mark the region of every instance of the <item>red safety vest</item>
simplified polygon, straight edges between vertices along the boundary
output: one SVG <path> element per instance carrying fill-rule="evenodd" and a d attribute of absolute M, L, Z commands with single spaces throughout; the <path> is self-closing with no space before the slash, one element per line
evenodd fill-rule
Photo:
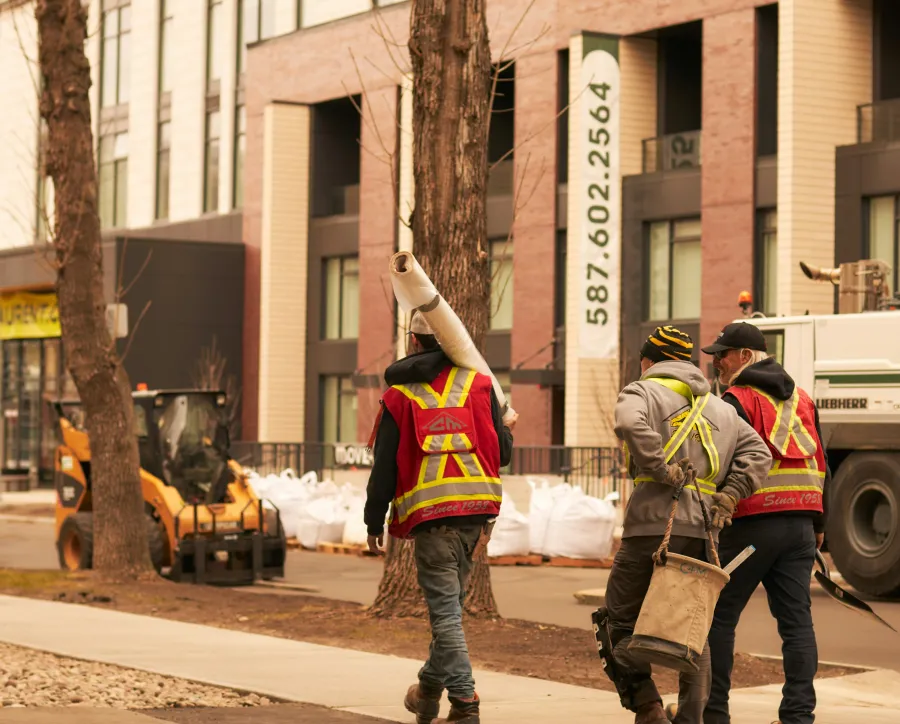
<path fill-rule="evenodd" d="M 448 517 L 470 515 L 498 515 L 502 498 L 500 474 L 499 442 L 492 418 L 490 393 L 492 385 L 489 377 L 468 369 L 447 366 L 432 383 L 395 385 L 385 392 L 382 402 L 398 425 L 400 437 L 397 455 L 398 477 L 388 533 L 397 538 L 407 538 L 415 526 L 425 521 Z"/>
<path fill-rule="evenodd" d="M 826 468 L 823 448 L 815 426 L 815 407 L 807 394 L 797 386 L 789 400 L 779 401 L 756 387 L 736 386 L 727 390 L 738 399 L 755 430 L 765 440 L 773 458 L 773 463 L 764 486 L 749 497 L 740 501 L 733 518 L 755 514 L 786 511 L 823 511 L 822 496 Z"/>

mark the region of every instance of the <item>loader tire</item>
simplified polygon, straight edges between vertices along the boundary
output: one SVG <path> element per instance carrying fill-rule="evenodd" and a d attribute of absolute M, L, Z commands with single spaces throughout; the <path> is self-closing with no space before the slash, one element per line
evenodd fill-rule
<path fill-rule="evenodd" d="M 856 590 L 870 595 L 890 597 L 900 594 L 900 455 L 895 453 L 867 452 L 853 452 L 840 466 L 830 484 L 831 489 L 826 524 L 826 536 L 829 541 L 829 551 L 839 572 Z"/>
<path fill-rule="evenodd" d="M 145 523 L 146 523 L 150 557 L 153 566 L 157 573 L 160 573 L 166 562 L 167 541 L 165 533 L 160 523 L 149 514 L 145 514 Z"/>
<path fill-rule="evenodd" d="M 91 513 L 80 512 L 70 516 L 63 522 L 57 543 L 58 556 L 61 569 L 73 571 L 78 570 L 87 570 L 92 568 L 93 546 L 93 518 Z"/>

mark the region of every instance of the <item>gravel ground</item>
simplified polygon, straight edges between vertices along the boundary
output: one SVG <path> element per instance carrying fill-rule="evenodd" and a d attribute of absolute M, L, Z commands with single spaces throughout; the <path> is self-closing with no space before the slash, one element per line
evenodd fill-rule
<path fill-rule="evenodd" d="M 183 680 L 116 666 L 61 657 L 52 654 L 0 643 L 0 707 L 86 706 L 125 709 L 156 709 L 176 707 L 250 707 L 271 705 L 271 701 L 265 697 L 195 683 Z"/>

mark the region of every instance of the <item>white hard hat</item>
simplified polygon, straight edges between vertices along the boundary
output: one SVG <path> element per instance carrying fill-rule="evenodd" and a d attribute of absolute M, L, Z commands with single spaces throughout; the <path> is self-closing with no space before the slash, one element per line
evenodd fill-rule
<path fill-rule="evenodd" d="M 409 329 L 410 333 L 422 335 L 434 335 L 433 331 L 421 312 L 415 311 L 411 319 Z"/>

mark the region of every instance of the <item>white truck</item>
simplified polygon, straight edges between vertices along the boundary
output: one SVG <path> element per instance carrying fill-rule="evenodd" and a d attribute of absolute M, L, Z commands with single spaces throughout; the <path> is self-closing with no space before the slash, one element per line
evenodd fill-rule
<path fill-rule="evenodd" d="M 881 262 L 862 261 L 830 270 L 813 269 L 802 265 L 809 278 L 840 283 L 839 314 L 765 318 L 756 314 L 742 319 L 759 327 L 766 336 L 769 350 L 795 380 L 816 401 L 832 478 L 826 489 L 826 546 L 842 576 L 858 591 L 877 596 L 900 595 L 900 311 L 893 308 L 898 303 L 887 299 L 886 266 Z"/>

